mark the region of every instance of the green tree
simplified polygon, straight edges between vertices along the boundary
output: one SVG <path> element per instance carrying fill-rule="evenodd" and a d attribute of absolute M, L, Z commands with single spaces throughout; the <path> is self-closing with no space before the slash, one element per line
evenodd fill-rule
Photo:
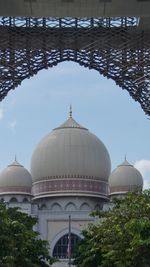
<path fill-rule="evenodd" d="M 80 244 L 77 248 L 74 256 L 75 258 L 75 263 L 77 267 L 146 267 L 150 267 L 150 190 L 146 191 L 140 192 L 128 193 L 124 198 L 120 199 L 114 199 L 111 204 L 111 208 L 106 212 L 95 212 L 94 216 L 95 215 L 99 217 L 99 222 L 95 225 L 91 225 L 87 230 L 83 232 L 83 239 Z"/>
<path fill-rule="evenodd" d="M 98 245 L 96 244 L 95 246 L 95 234 L 97 234 L 97 227 L 94 225 L 90 225 L 88 229 L 82 232 L 83 238 L 84 239 L 80 240 L 75 249 L 73 257 L 74 259 L 73 264 L 77 266 L 78 267 L 95 267 L 100 266 L 102 259 L 101 247 Z"/>
<path fill-rule="evenodd" d="M 49 256 L 48 247 L 48 242 L 40 239 L 38 233 L 33 230 L 33 226 L 37 223 L 37 219 L 30 216 L 20 211 L 16 208 L 7 208 L 4 204 L 0 203 L 0 267 L 40 267 L 51 266 L 48 264 L 52 264 L 54 260 Z"/>

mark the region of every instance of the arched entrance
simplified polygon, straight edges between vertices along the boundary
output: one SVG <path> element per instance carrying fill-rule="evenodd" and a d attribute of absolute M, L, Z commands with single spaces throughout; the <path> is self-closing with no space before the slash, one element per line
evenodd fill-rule
<path fill-rule="evenodd" d="M 54 248 L 52 256 L 59 259 L 63 259 L 68 258 L 68 243 L 69 245 L 68 238 L 68 234 L 66 234 L 62 236 L 57 242 Z M 71 233 L 71 254 L 73 254 L 74 249 L 77 244 L 81 239 L 80 237 L 75 234 Z"/>

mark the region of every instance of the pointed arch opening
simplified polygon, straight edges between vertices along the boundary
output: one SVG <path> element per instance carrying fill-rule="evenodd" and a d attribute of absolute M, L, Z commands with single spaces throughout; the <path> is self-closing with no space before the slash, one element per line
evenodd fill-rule
<path fill-rule="evenodd" d="M 11 203 L 17 203 L 18 201 L 16 197 L 12 197 L 10 200 Z"/>
<path fill-rule="evenodd" d="M 56 202 L 52 204 L 51 209 L 51 210 L 55 212 L 60 211 L 62 210 L 62 206 L 58 203 Z"/>
<path fill-rule="evenodd" d="M 80 210 L 85 211 L 89 211 L 91 209 L 88 203 L 84 202 L 85 203 L 82 203 L 81 207 L 80 205 Z"/>
<path fill-rule="evenodd" d="M 126 89 L 132 98 L 139 103 L 147 115 L 150 115 L 149 98 L 149 89 L 150 85 L 149 76 L 150 68 L 148 59 L 150 48 L 149 43 L 149 34 L 141 29 L 137 31 L 139 24 L 139 20 L 134 17 L 117 17 L 117 21 L 115 17 L 103 18 L 104 17 L 93 18 L 54 18 L 28 18 L 0 17 L 0 24 L 3 28 L 4 32 L 1 36 L 1 42 L 0 46 L 1 52 L 1 79 L 0 84 L 1 88 L 0 95 L 0 100 L 4 99 L 10 90 L 15 88 L 21 84 L 24 79 L 29 78 L 38 73 L 40 70 L 55 66 L 59 63 L 65 61 L 74 61 L 87 68 L 96 70 L 105 77 L 114 80 L 116 84 L 123 89 Z"/>
<path fill-rule="evenodd" d="M 74 204 L 76 203 L 70 202 L 68 203 L 67 203 L 65 207 L 65 211 L 76 211 L 77 209 L 76 205 Z"/>
<path fill-rule="evenodd" d="M 29 202 L 28 198 L 24 197 L 26 198 L 23 198 L 23 203 L 29 203 Z"/>

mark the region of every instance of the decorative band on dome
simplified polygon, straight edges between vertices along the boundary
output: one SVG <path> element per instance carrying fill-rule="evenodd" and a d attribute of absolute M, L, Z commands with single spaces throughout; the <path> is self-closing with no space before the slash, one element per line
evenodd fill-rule
<path fill-rule="evenodd" d="M 4 187 L 0 187 L 0 193 L 6 193 L 11 192 L 11 193 L 15 192 L 22 193 L 27 193 L 31 194 L 31 187 L 27 187 L 15 186 L 6 186 Z"/>
<path fill-rule="evenodd" d="M 76 179 L 72 179 L 68 180 L 69 179 L 65 179 L 63 180 L 52 180 L 37 182 L 33 183 L 32 192 L 34 196 L 41 194 L 45 194 L 49 193 L 49 195 L 50 195 L 56 192 L 59 193 L 65 192 L 69 193 L 74 192 L 83 192 L 89 194 L 89 193 L 94 194 L 92 193 L 99 195 L 107 195 L 108 193 L 108 184 L 105 182 L 99 180 L 95 181 L 89 180 Z"/>
<path fill-rule="evenodd" d="M 99 177 L 85 175 L 75 174 L 64 174 L 62 175 L 58 175 L 43 177 L 37 178 L 35 181 L 35 183 L 41 181 L 51 180 L 58 179 L 66 179 L 66 178 L 70 179 L 75 178 L 79 179 L 98 180 L 106 182 L 105 181 L 105 180 Z"/>
<path fill-rule="evenodd" d="M 110 187 L 110 194 L 114 193 L 118 194 L 120 192 L 132 192 L 137 190 L 141 190 L 142 188 L 142 186 L 132 185 L 125 185 L 123 186 L 116 186 Z"/>

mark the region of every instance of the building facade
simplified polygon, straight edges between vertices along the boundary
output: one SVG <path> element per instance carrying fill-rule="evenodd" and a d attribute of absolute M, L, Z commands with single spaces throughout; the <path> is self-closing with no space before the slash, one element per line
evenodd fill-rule
<path fill-rule="evenodd" d="M 82 230 L 86 228 L 89 223 L 94 223 L 95 219 L 89 215 L 94 210 L 104 210 L 109 204 L 110 197 L 124 194 L 129 191 L 132 191 L 138 188 L 142 189 L 143 183 L 143 179 L 140 173 L 130 164 L 126 160 L 111 173 L 111 162 L 109 154 L 104 144 L 93 134 L 87 129 L 79 124 L 73 119 L 71 109 L 70 111 L 69 118 L 60 126 L 55 129 L 40 141 L 33 153 L 31 161 L 31 173 L 20 164 L 16 160 L 0 173 L 0 200 L 6 202 L 8 206 L 19 207 L 25 212 L 38 218 L 38 223 L 36 227 L 42 238 L 48 240 L 50 245 L 50 254 L 60 260 L 53 265 L 56 267 L 64 267 L 68 266 L 68 243 L 69 217 L 71 217 L 71 248 L 72 252 L 76 243 L 82 236 Z"/>

